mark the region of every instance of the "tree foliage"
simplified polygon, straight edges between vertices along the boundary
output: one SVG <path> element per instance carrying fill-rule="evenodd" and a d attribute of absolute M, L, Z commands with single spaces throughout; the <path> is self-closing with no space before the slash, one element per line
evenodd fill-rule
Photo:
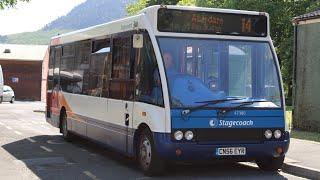
<path fill-rule="evenodd" d="M 168 4 L 189 5 L 193 5 L 203 7 L 222 8 L 226 8 L 244 10 L 248 10 L 266 12 L 270 14 L 271 34 L 277 53 L 279 59 L 281 64 L 281 69 L 286 93 L 286 97 L 290 99 L 288 102 L 290 105 L 291 91 L 292 87 L 293 51 L 293 37 L 294 35 L 292 23 L 292 19 L 297 16 L 303 14 L 313 11 L 320 7 L 320 0 L 252 0 L 182 0 L 178 1 L 174 0 Z M 138 7 L 137 5 L 139 2 L 143 1 L 147 2 L 147 0 L 138 0 L 137 4 L 131 4 L 129 7 L 130 8 L 136 7 L 137 10 L 153 4 L 142 4 Z M 129 13 L 133 14 L 138 11 L 132 11 Z M 161 4 L 166 4 L 167 1 Z"/>
<path fill-rule="evenodd" d="M 24 2 L 28 2 L 31 0 L 0 0 L 0 10 L 5 8 L 8 7 L 14 7 L 18 2 L 19 1 Z"/>

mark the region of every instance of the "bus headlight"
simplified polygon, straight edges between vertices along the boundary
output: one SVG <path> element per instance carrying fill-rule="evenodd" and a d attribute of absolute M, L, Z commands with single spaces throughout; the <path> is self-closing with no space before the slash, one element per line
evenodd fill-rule
<path fill-rule="evenodd" d="M 281 138 L 282 133 L 281 132 L 280 130 L 275 130 L 274 133 L 274 137 L 277 139 Z"/>
<path fill-rule="evenodd" d="M 179 141 L 182 140 L 183 136 L 183 132 L 181 131 L 176 131 L 174 134 L 174 138 Z"/>
<path fill-rule="evenodd" d="M 272 131 L 270 130 L 266 130 L 264 134 L 267 139 L 270 139 L 272 136 Z"/>
<path fill-rule="evenodd" d="M 192 131 L 186 131 L 184 136 L 186 140 L 190 140 L 189 141 L 193 139 L 194 135 Z"/>

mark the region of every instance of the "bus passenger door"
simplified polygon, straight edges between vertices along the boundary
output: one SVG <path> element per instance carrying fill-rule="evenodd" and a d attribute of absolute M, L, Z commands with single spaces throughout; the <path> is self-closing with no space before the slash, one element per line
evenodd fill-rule
<path fill-rule="evenodd" d="M 113 119 L 111 121 L 114 129 L 111 135 L 113 139 L 110 139 L 110 145 L 126 153 L 130 153 L 132 148 L 130 144 L 134 141 L 129 139 L 132 126 L 132 117 L 134 94 L 134 88 L 135 84 L 134 77 L 134 51 L 132 47 L 132 36 L 128 35 L 122 35 L 120 36 L 114 36 L 112 39 L 112 60 L 111 75 L 109 87 L 108 112 L 108 116 Z"/>
<path fill-rule="evenodd" d="M 129 101 L 125 100 L 124 103 L 124 117 L 123 121 L 125 125 L 126 129 L 126 141 L 125 143 L 126 153 L 132 153 L 133 151 L 133 132 L 132 128 L 133 120 L 133 108 L 134 104 L 133 101 Z M 130 88 L 131 85 L 128 85 L 128 88 Z"/>

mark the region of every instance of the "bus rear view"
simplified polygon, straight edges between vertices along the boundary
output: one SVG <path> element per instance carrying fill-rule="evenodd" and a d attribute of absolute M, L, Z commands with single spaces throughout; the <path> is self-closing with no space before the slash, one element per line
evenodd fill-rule
<path fill-rule="evenodd" d="M 282 166 L 289 144 L 289 136 L 284 117 L 284 101 L 279 66 L 273 45 L 269 34 L 268 15 L 264 13 L 242 11 L 222 10 L 203 9 L 203 11 L 162 8 L 158 10 L 157 25 L 158 32 L 157 39 L 164 64 L 169 93 L 171 120 L 171 134 L 166 143 L 162 136 L 157 139 L 167 146 L 159 146 L 161 155 L 169 159 L 182 160 L 198 160 L 225 159 L 237 161 L 256 161 L 260 168 L 266 170 L 277 170 Z"/>

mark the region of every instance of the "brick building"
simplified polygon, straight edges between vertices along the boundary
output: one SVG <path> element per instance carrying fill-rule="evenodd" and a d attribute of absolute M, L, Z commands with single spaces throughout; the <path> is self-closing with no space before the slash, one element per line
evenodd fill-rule
<path fill-rule="evenodd" d="M 46 76 L 45 76 L 47 69 L 45 69 L 46 60 L 44 59 L 48 58 L 48 46 L 32 45 L 20 45 L 4 44 L 0 44 L 0 65 L 2 66 L 5 85 L 11 86 L 15 92 L 16 98 L 18 100 L 29 100 L 36 101 L 45 100 L 45 96 Z"/>

